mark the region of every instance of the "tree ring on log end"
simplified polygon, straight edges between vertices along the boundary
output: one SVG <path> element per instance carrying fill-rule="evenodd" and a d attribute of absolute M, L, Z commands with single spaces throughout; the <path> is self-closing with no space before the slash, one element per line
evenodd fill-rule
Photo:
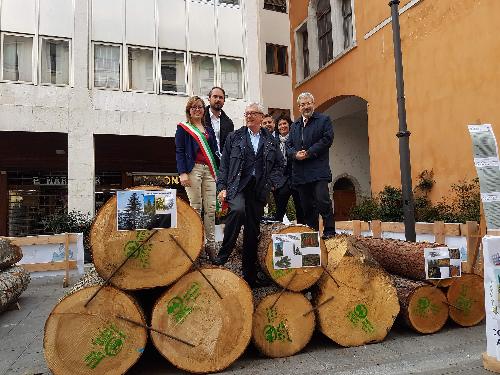
<path fill-rule="evenodd" d="M 447 294 L 448 303 L 450 304 L 449 309 L 449 315 L 452 320 L 458 324 L 466 327 L 473 326 L 481 322 L 485 316 L 484 289 L 484 282 L 482 277 L 474 274 L 464 274 L 463 272 L 461 278 L 455 278 L 448 289 Z"/>

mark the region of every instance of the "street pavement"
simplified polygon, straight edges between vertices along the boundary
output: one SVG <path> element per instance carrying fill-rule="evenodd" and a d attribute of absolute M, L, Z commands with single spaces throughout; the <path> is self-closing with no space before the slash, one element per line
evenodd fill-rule
<path fill-rule="evenodd" d="M 449 322 L 442 331 L 433 335 L 419 335 L 403 327 L 394 326 L 384 342 L 375 344 L 352 348 L 342 348 L 317 332 L 307 347 L 300 353 L 292 357 L 276 359 L 262 358 L 251 344 L 241 358 L 223 372 L 224 374 L 245 375 L 267 374 L 271 375 L 290 374 L 312 375 L 317 374 L 353 375 L 382 374 L 460 375 L 491 374 L 482 367 L 481 354 L 486 349 L 485 324 L 470 328 L 461 328 Z M 43 348 L 43 331 L 46 318 L 66 289 L 62 288 L 62 277 L 54 278 L 33 279 L 27 291 L 23 293 L 19 301 L 22 309 L 9 311 L 0 314 L 0 375 L 34 375 L 51 374 L 44 361 Z M 155 375 L 188 374 L 173 367 L 151 347 L 148 347 L 138 363 L 128 373 L 134 375 Z"/>

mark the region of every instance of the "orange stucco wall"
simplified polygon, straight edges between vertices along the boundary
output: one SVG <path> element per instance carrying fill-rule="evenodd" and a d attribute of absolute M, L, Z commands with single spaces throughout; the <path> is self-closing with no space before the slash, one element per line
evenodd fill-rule
<path fill-rule="evenodd" d="M 423 169 L 434 169 L 436 183 L 431 196 L 436 201 L 449 191 L 451 184 L 465 178 L 476 177 L 467 125 L 475 123 L 492 123 L 496 134 L 500 140 L 500 28 L 498 24 L 500 0 L 423 0 L 400 17 L 408 129 L 412 132 L 410 141 L 413 182 Z M 294 97 L 304 90 L 315 94 L 317 106 L 327 106 L 334 98 L 344 95 L 356 95 L 368 101 L 368 126 L 372 192 L 378 192 L 386 185 L 400 186 L 398 138 L 394 135 L 398 130 L 398 124 L 392 34 L 392 23 L 387 25 L 366 40 L 363 36 L 390 15 L 389 1 L 354 0 L 354 10 L 357 47 L 312 77 L 297 85 L 294 80 Z M 292 65 L 295 70 L 294 30 L 306 19 L 308 0 L 292 0 L 290 8 L 292 51 Z M 406 5 L 407 1 L 401 1 L 400 7 Z"/>

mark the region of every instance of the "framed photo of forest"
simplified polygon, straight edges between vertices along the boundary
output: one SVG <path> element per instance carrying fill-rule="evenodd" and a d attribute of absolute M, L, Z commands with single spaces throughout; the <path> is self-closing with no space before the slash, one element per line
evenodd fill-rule
<path fill-rule="evenodd" d="M 135 190 L 117 191 L 117 227 L 119 231 L 128 230 L 145 230 L 167 228 L 175 228 L 177 225 L 176 189 L 165 189 L 163 190 Z"/>
<path fill-rule="evenodd" d="M 274 269 L 283 269 L 309 267 L 316 267 L 321 265 L 321 253 L 319 233 L 317 232 L 308 232 L 304 233 L 297 233 L 275 234 L 272 235 L 273 248 L 273 261 Z"/>

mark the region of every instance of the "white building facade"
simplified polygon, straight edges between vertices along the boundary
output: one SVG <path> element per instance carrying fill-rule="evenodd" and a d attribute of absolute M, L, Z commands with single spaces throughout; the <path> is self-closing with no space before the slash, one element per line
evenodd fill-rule
<path fill-rule="evenodd" d="M 0 62 L 0 235 L 22 235 L 39 233 L 41 219 L 58 207 L 94 214 L 97 200 L 102 200 L 114 190 L 157 179 L 176 175 L 174 136 L 177 122 L 184 120 L 187 97 L 194 94 L 206 97 L 210 88 L 215 85 L 224 87 L 227 95 L 224 111 L 234 120 L 236 128 L 243 124 L 243 112 L 247 102 L 262 102 L 268 107 L 290 109 L 291 84 L 286 88 L 288 76 L 270 77 L 280 83 L 268 83 L 264 74 L 260 29 L 271 30 L 260 24 L 264 5 L 254 1 L 234 0 L 0 0 L 1 57 Z M 264 94 L 269 86 L 275 85 L 285 100 L 279 102 L 277 94 Z M 289 37 L 288 26 L 282 20 L 285 36 L 284 45 Z M 288 20 L 289 15 L 279 13 Z"/>

